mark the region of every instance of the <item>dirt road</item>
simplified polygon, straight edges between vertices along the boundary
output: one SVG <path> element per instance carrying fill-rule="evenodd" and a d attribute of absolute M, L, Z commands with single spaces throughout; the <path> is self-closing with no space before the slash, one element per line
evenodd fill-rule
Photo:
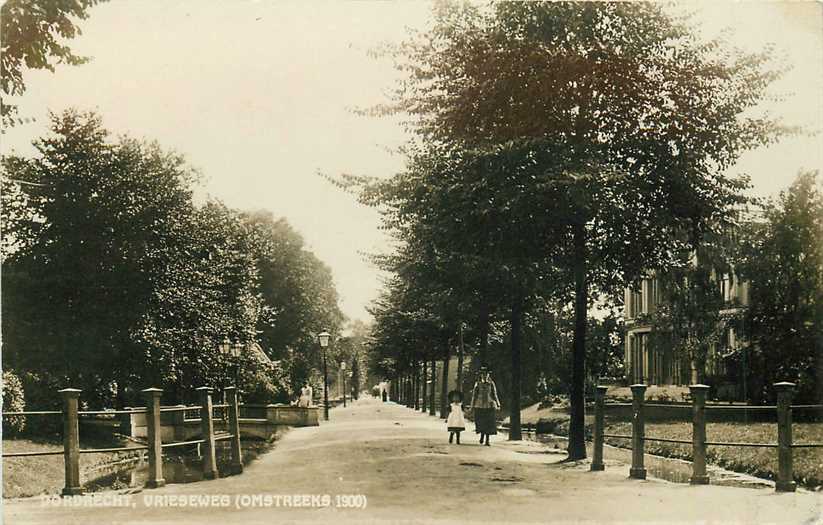
<path fill-rule="evenodd" d="M 112 492 L 77 507 L 58 502 L 35 499 L 6 501 L 2 512 L 7 524 L 172 523 L 176 525 L 215 523 L 430 523 L 641 522 L 674 523 L 823 523 L 823 495 L 816 493 L 777 494 L 772 491 L 712 486 L 692 486 L 652 480 L 640 481 L 627 479 L 628 466 L 608 462 L 606 472 L 590 473 L 587 464 L 560 464 L 565 455 L 534 442 L 508 443 L 498 435 L 490 447 L 480 446 L 473 432 L 465 433 L 462 445 L 449 445 L 443 421 L 394 404 L 364 399 L 347 408 L 335 408 L 331 413 L 332 421 L 317 427 L 295 429 L 286 434 L 274 450 L 248 466 L 242 475 L 215 480 L 119 494 Z"/>

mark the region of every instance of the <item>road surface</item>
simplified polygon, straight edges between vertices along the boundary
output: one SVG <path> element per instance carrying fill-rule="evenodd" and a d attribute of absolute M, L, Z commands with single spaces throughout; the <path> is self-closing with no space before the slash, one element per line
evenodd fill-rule
<path fill-rule="evenodd" d="M 393 404 L 366 398 L 347 408 L 338 407 L 331 412 L 332 421 L 319 426 L 290 430 L 274 449 L 248 466 L 242 475 L 197 483 L 172 485 L 153 490 L 109 492 L 87 506 L 71 506 L 35 498 L 5 501 L 3 512 L 6 524 L 150 524 L 363 523 L 544 523 L 548 522 L 765 523 L 823 523 L 823 494 L 814 493 L 777 494 L 770 490 L 676 484 L 657 480 L 639 481 L 627 479 L 628 466 L 607 462 L 606 472 L 589 472 L 587 463 L 560 463 L 564 455 L 535 442 L 507 442 L 497 435 L 490 447 L 480 446 L 473 432 L 465 432 L 462 445 L 450 444 L 442 420 Z"/>

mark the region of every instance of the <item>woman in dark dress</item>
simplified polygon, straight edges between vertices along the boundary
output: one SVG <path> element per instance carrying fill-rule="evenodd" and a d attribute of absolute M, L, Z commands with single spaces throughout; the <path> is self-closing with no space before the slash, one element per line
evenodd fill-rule
<path fill-rule="evenodd" d="M 496 425 L 496 410 L 500 409 L 500 404 L 496 390 L 496 386 L 491 378 L 490 372 L 484 367 L 480 369 L 478 380 L 474 385 L 471 405 L 473 411 L 475 423 L 475 431 L 480 434 L 480 443 L 489 446 L 489 435 L 493 435 L 497 434 Z"/>

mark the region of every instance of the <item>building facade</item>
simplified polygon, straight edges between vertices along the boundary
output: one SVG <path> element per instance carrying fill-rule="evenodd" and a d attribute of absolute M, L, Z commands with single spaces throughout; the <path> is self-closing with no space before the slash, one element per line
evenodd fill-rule
<path fill-rule="evenodd" d="M 625 289 L 624 308 L 624 318 L 626 330 L 624 364 L 627 384 L 643 383 L 650 385 L 688 385 L 691 379 L 691 367 L 688 355 L 678 355 L 668 334 L 653 331 L 652 319 L 660 307 L 663 296 L 659 279 L 653 276 L 642 280 L 639 286 Z M 740 313 L 748 303 L 748 283 L 737 278 L 733 273 L 713 276 L 725 304 L 720 312 L 721 319 L 730 318 Z M 728 375 L 723 358 L 724 353 L 740 348 L 742 342 L 734 326 L 726 324 L 718 344 L 711 346 L 705 364 L 707 377 L 721 379 Z"/>

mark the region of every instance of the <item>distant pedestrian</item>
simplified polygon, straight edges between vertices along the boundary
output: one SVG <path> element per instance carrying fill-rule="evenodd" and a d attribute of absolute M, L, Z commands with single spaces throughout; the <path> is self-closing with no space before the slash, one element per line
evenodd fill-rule
<path fill-rule="evenodd" d="M 312 405 L 313 391 L 312 387 L 310 386 L 308 382 L 305 382 L 301 390 L 301 394 L 298 402 L 298 406 L 303 408 L 307 408 Z"/>
<path fill-rule="evenodd" d="M 465 430 L 465 422 L 462 404 L 463 398 L 462 391 L 454 390 L 449 393 L 449 398 L 451 402 L 449 415 L 447 419 L 447 429 L 449 432 L 449 443 L 452 443 L 456 435 L 456 443 L 460 445 L 460 433 Z"/>
<path fill-rule="evenodd" d="M 497 395 L 496 386 L 491 378 L 491 374 L 486 367 L 481 367 L 479 373 L 478 379 L 474 386 L 472 396 L 472 400 L 471 404 L 475 422 L 475 431 L 480 434 L 480 443 L 489 446 L 489 435 L 496 435 L 496 412 L 500 407 L 500 403 Z"/>

